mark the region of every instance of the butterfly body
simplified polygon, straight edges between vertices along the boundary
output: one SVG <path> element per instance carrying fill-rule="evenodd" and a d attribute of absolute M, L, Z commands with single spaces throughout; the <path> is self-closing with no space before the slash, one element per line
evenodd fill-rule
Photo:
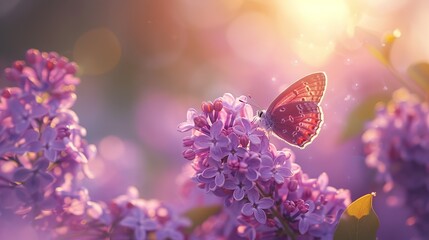
<path fill-rule="evenodd" d="M 270 105 L 267 110 L 259 111 L 258 114 L 260 125 L 269 131 L 273 131 L 278 137 L 290 144 L 300 148 L 303 148 L 310 143 L 318 134 L 323 118 L 323 113 L 319 105 L 326 89 L 326 75 L 322 72 L 311 74 L 302 78 L 283 91 Z"/>

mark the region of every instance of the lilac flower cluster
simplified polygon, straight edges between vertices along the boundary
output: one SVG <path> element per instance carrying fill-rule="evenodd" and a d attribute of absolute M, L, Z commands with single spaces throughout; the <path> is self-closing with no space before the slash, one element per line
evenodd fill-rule
<path fill-rule="evenodd" d="M 412 221 L 425 237 L 429 234 L 429 107 L 427 103 L 421 103 L 415 96 L 402 89 L 394 93 L 392 101 L 385 106 L 378 107 L 375 119 L 368 123 L 366 130 L 362 137 L 363 143 L 365 144 L 366 162 L 368 166 L 377 170 L 377 179 L 387 184 L 385 190 L 389 191 L 395 185 L 404 189 L 406 198 L 405 203 L 413 213 L 411 217 Z"/>
<path fill-rule="evenodd" d="M 91 175 L 86 163 L 96 155 L 96 148 L 85 140 L 86 131 L 79 123 L 77 115 L 70 108 L 76 100 L 75 88 L 80 80 L 76 77 L 77 65 L 54 52 L 48 53 L 32 49 L 27 51 L 25 61 L 17 61 L 9 68 L 5 69 L 5 77 L 18 86 L 0 89 L 0 218 L 7 219 L 11 216 L 18 216 L 34 226 L 42 239 L 171 239 L 180 240 L 184 238 L 183 228 L 189 225 L 186 219 L 182 219 L 171 209 L 156 200 L 146 201 L 138 197 L 136 189 L 131 188 L 127 195 L 121 196 L 107 203 L 91 201 L 87 190 L 80 185 L 80 180 Z"/>
<path fill-rule="evenodd" d="M 17 87 L 5 88 L 1 90 L 0 101 L 0 195 L 0 211 L 16 211 L 20 214 L 32 218 L 43 219 L 45 211 L 53 211 L 60 202 L 58 195 L 73 192 L 78 178 L 90 174 L 86 167 L 87 162 L 95 153 L 95 147 L 87 143 L 85 139 L 86 130 L 80 126 L 75 112 L 69 109 L 76 100 L 75 87 L 80 81 L 75 76 L 77 65 L 56 53 L 42 53 L 37 50 L 32 49 L 27 51 L 25 61 L 17 61 L 9 68 L 5 69 L 5 78 L 15 83 Z"/>
<path fill-rule="evenodd" d="M 189 220 L 178 215 L 174 210 L 158 200 L 146 200 L 139 198 L 139 194 L 136 188 L 130 187 L 125 195 L 119 196 L 108 203 L 91 201 L 86 190 L 81 190 L 78 195 L 67 198 L 68 206 L 64 207 L 64 211 L 61 215 L 62 220 L 56 227 L 52 234 L 54 238 L 69 239 L 80 239 L 87 240 L 110 239 L 114 240 L 131 239 L 141 240 L 148 239 L 171 240 L 184 240 L 184 229 L 190 226 Z"/>
<path fill-rule="evenodd" d="M 249 239 L 331 239 L 341 214 L 351 200 L 348 190 L 338 189 L 328 186 L 328 178 L 326 174 L 322 174 L 318 179 L 310 179 L 294 161 L 294 156 L 291 150 L 287 149 L 279 150 L 270 142 L 266 132 L 253 122 L 253 108 L 247 104 L 244 96 L 237 98 L 228 93 L 212 102 L 203 102 L 201 107 L 202 113 L 194 109 L 188 109 L 187 120 L 178 126 L 179 131 L 184 132 L 190 131 L 192 135 L 184 137 L 183 142 L 185 149 L 183 153 L 184 158 L 190 161 L 195 171 L 194 179 L 200 187 L 213 194 L 224 199 L 224 204 L 228 210 L 235 218 L 234 233 Z"/>

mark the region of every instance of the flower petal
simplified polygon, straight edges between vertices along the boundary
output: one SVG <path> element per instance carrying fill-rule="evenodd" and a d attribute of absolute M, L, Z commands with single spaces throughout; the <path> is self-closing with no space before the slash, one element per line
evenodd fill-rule
<path fill-rule="evenodd" d="M 59 140 L 51 142 L 50 148 L 52 149 L 59 150 L 64 150 L 66 146 L 63 141 Z"/>
<path fill-rule="evenodd" d="M 123 218 L 121 222 L 120 221 L 120 225 L 132 228 L 134 229 L 138 224 L 138 222 L 136 218 L 132 216 L 128 216 L 124 218 Z"/>
<path fill-rule="evenodd" d="M 194 129 L 194 123 L 184 122 L 183 122 L 179 124 L 178 127 L 177 126 L 179 132 L 186 132 L 192 129 L 193 127 Z"/>
<path fill-rule="evenodd" d="M 32 109 L 32 117 L 40 117 L 48 113 L 48 110 L 44 107 L 42 105 L 36 104 L 38 105 L 33 105 L 31 111 Z"/>
<path fill-rule="evenodd" d="M 249 200 L 252 204 L 257 202 L 259 199 L 259 193 L 256 189 L 252 189 L 248 191 L 247 195 Z"/>
<path fill-rule="evenodd" d="M 233 190 L 237 188 L 237 184 L 234 180 L 228 179 L 227 179 L 224 184 L 223 187 L 224 188 L 229 190 Z"/>
<path fill-rule="evenodd" d="M 211 178 L 215 177 L 218 172 L 218 168 L 216 167 L 210 167 L 208 168 L 207 168 L 202 172 L 202 176 L 206 178 Z"/>
<path fill-rule="evenodd" d="M 32 171 L 23 167 L 22 167 L 15 171 L 15 172 L 13 176 L 14 181 L 22 182 L 26 180 L 32 173 Z"/>
<path fill-rule="evenodd" d="M 235 133 L 241 136 L 242 135 L 246 135 L 246 133 L 245 128 L 241 125 L 236 125 L 232 127 L 234 128 L 233 129 L 234 133 Z"/>
<path fill-rule="evenodd" d="M 328 180 L 328 176 L 324 171 L 318 178 L 317 182 L 321 190 L 327 189 L 325 188 L 328 186 L 329 178 Z"/>
<path fill-rule="evenodd" d="M 293 174 L 291 170 L 289 169 L 291 168 L 281 167 L 277 169 L 277 173 L 284 177 L 291 177 Z"/>
<path fill-rule="evenodd" d="M 272 157 L 266 154 L 265 154 L 261 156 L 261 166 L 268 166 L 272 167 L 274 165 Z"/>
<path fill-rule="evenodd" d="M 145 229 L 150 231 L 155 230 L 159 227 L 158 226 L 157 224 L 154 220 L 148 219 L 144 219 L 146 220 L 141 221 L 141 226 Z"/>
<path fill-rule="evenodd" d="M 305 218 L 309 225 L 319 224 L 323 222 L 324 221 L 324 217 L 319 214 L 313 213 L 309 214 L 306 214 Z"/>
<path fill-rule="evenodd" d="M 236 201 L 239 201 L 243 199 L 245 195 L 245 193 L 244 189 L 240 188 L 236 188 L 233 193 L 233 196 Z"/>
<path fill-rule="evenodd" d="M 46 171 L 46 170 L 48 167 L 50 163 L 49 161 L 43 158 L 39 160 L 35 163 L 33 168 L 36 169 L 38 169 L 40 171 Z"/>
<path fill-rule="evenodd" d="M 261 167 L 259 171 L 260 173 L 261 178 L 266 181 L 270 179 L 273 175 L 272 171 L 272 167 L 264 166 L 266 167 Z"/>
<path fill-rule="evenodd" d="M 44 156 L 50 161 L 52 162 L 56 161 L 57 151 L 52 149 L 46 149 L 44 152 Z"/>
<path fill-rule="evenodd" d="M 223 126 L 223 122 L 219 120 L 220 121 L 217 121 L 211 126 L 210 133 L 212 137 L 214 137 L 219 136 L 222 130 Z"/>
<path fill-rule="evenodd" d="M 136 240 L 145 240 L 146 238 L 147 232 L 146 234 L 146 229 L 145 229 L 141 227 L 137 227 L 136 229 L 135 227 L 134 233 Z"/>
<path fill-rule="evenodd" d="M 307 221 L 304 219 L 306 218 L 302 219 L 299 223 L 299 230 L 300 234 L 304 234 L 308 231 L 309 225 Z"/>
<path fill-rule="evenodd" d="M 253 213 L 253 209 L 254 209 L 252 204 L 251 203 L 247 203 L 245 204 L 244 204 L 241 210 L 241 213 L 246 216 L 251 216 Z"/>
<path fill-rule="evenodd" d="M 251 134 L 250 136 L 249 134 L 249 139 L 251 143 L 255 144 L 259 144 L 261 143 L 261 139 L 259 138 L 260 137 L 253 134 Z"/>
<path fill-rule="evenodd" d="M 215 180 L 216 186 L 221 187 L 222 187 L 225 181 L 225 177 L 223 173 L 218 173 L 215 178 Z"/>
<path fill-rule="evenodd" d="M 266 214 L 264 211 L 264 210 L 258 208 L 257 210 L 256 208 L 254 212 L 255 218 L 259 223 L 264 224 L 265 224 L 267 219 Z"/>
<path fill-rule="evenodd" d="M 270 198 L 266 197 L 265 197 L 261 199 L 260 199 L 257 204 L 258 204 L 258 208 L 263 209 L 268 209 L 273 206 L 274 202 L 274 200 Z"/>
<path fill-rule="evenodd" d="M 206 148 L 210 147 L 213 143 L 211 142 L 212 138 L 206 135 L 201 135 L 196 137 L 194 143 L 195 147 L 200 148 Z"/>
<path fill-rule="evenodd" d="M 257 180 L 260 174 L 259 173 L 259 172 L 254 169 L 250 168 L 249 168 L 247 173 L 246 174 L 247 179 L 251 181 L 253 181 Z"/>
<path fill-rule="evenodd" d="M 55 139 L 56 135 L 57 135 L 56 130 L 50 127 L 47 127 L 43 132 L 41 137 L 41 141 L 44 143 L 46 143 L 50 142 Z"/>

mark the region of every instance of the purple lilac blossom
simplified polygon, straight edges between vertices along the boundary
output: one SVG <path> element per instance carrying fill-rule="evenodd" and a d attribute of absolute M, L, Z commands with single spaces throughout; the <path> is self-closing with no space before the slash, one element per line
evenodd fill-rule
<path fill-rule="evenodd" d="M 400 89 L 394 93 L 391 101 L 386 105 L 379 105 L 376 112 L 376 116 L 367 126 L 362 138 L 365 148 L 366 158 L 366 162 L 369 167 L 376 169 L 377 173 L 377 179 L 385 184 L 384 191 L 390 191 L 396 187 L 402 188 L 405 196 L 404 203 L 411 211 L 410 222 L 414 222 L 414 224 L 424 237 L 429 234 L 429 182 L 429 105 L 425 102 L 420 102 L 416 97 L 409 93 L 404 89 Z"/>
<path fill-rule="evenodd" d="M 238 239 L 238 236 L 247 239 L 332 239 L 337 224 L 340 216 L 350 202 L 350 194 L 348 190 L 338 189 L 328 186 L 328 176 L 324 173 L 317 179 L 310 179 L 295 162 L 293 153 L 290 149 L 277 150 L 275 146 L 271 144 L 265 130 L 259 127 L 253 120 L 253 109 L 246 101 L 246 97 L 242 96 L 236 98 L 231 94 L 227 93 L 222 97 L 216 99 L 212 102 L 202 102 L 201 113 L 193 109 L 188 110 L 187 121 L 179 125 L 179 131 L 191 133 L 183 139 L 183 157 L 189 160 L 194 170 L 193 179 L 199 187 L 223 199 L 225 207 L 220 214 L 211 217 L 207 222 L 222 222 L 205 229 L 205 222 L 194 234 L 200 238 L 221 239 Z M 227 227 L 232 230 L 226 231 Z"/>
<path fill-rule="evenodd" d="M 86 130 L 79 125 L 79 121 L 74 112 L 69 109 L 73 104 L 76 98 L 75 89 L 80 80 L 75 77 L 77 65 L 54 52 L 46 53 L 33 49 L 27 51 L 25 61 L 17 61 L 9 68 L 5 69 L 5 78 L 18 86 L 1 89 L 0 102 L 0 120 L 2 124 L 0 142 L 0 177 L 3 181 L 1 190 L 6 189 L 16 196 L 16 202 L 12 209 L 7 209 L 0 199 L 0 211 L 7 211 L 14 210 L 23 217 L 29 219 L 37 218 L 41 222 L 47 212 L 54 213 L 58 204 L 62 201 L 57 194 L 58 190 L 67 191 L 71 193 L 76 190 L 77 175 L 87 173 L 86 162 L 94 155 L 95 147 L 87 143 L 85 139 Z"/>
<path fill-rule="evenodd" d="M 175 211 L 157 200 L 146 200 L 139 198 L 136 188 L 130 188 L 127 194 L 106 202 L 97 202 L 90 199 L 88 191 L 80 183 L 82 178 L 91 176 L 87 163 L 96 156 L 96 147 L 85 140 L 86 129 L 79 125 L 78 115 L 70 109 L 76 100 L 75 88 L 80 81 L 75 75 L 78 65 L 53 52 L 47 53 L 32 49 L 27 51 L 25 61 L 17 61 L 9 68 L 5 70 L 5 78 L 13 82 L 18 86 L 0 89 L 0 223 L 12 219 L 18 219 L 20 230 L 24 228 L 24 224 L 34 230 L 26 239 L 80 239 L 84 240 L 113 239 L 160 239 L 180 240 L 184 239 L 183 229 L 189 226 L 188 220 L 179 216 Z M 0 224 L 0 236 L 3 237 L 4 230 L 5 224 Z"/>

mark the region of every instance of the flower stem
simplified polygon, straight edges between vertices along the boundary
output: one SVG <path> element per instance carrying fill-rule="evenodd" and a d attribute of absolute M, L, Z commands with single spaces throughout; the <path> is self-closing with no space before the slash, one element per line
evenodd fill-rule
<path fill-rule="evenodd" d="M 287 220 L 284 219 L 275 204 L 270 209 L 273 215 L 278 219 L 281 224 L 283 228 L 284 233 L 292 239 L 290 240 L 296 240 L 296 237 L 293 231 L 287 223 Z M 256 184 L 256 186 L 260 194 L 265 197 L 270 197 L 270 195 L 265 193 L 259 184 Z"/>

